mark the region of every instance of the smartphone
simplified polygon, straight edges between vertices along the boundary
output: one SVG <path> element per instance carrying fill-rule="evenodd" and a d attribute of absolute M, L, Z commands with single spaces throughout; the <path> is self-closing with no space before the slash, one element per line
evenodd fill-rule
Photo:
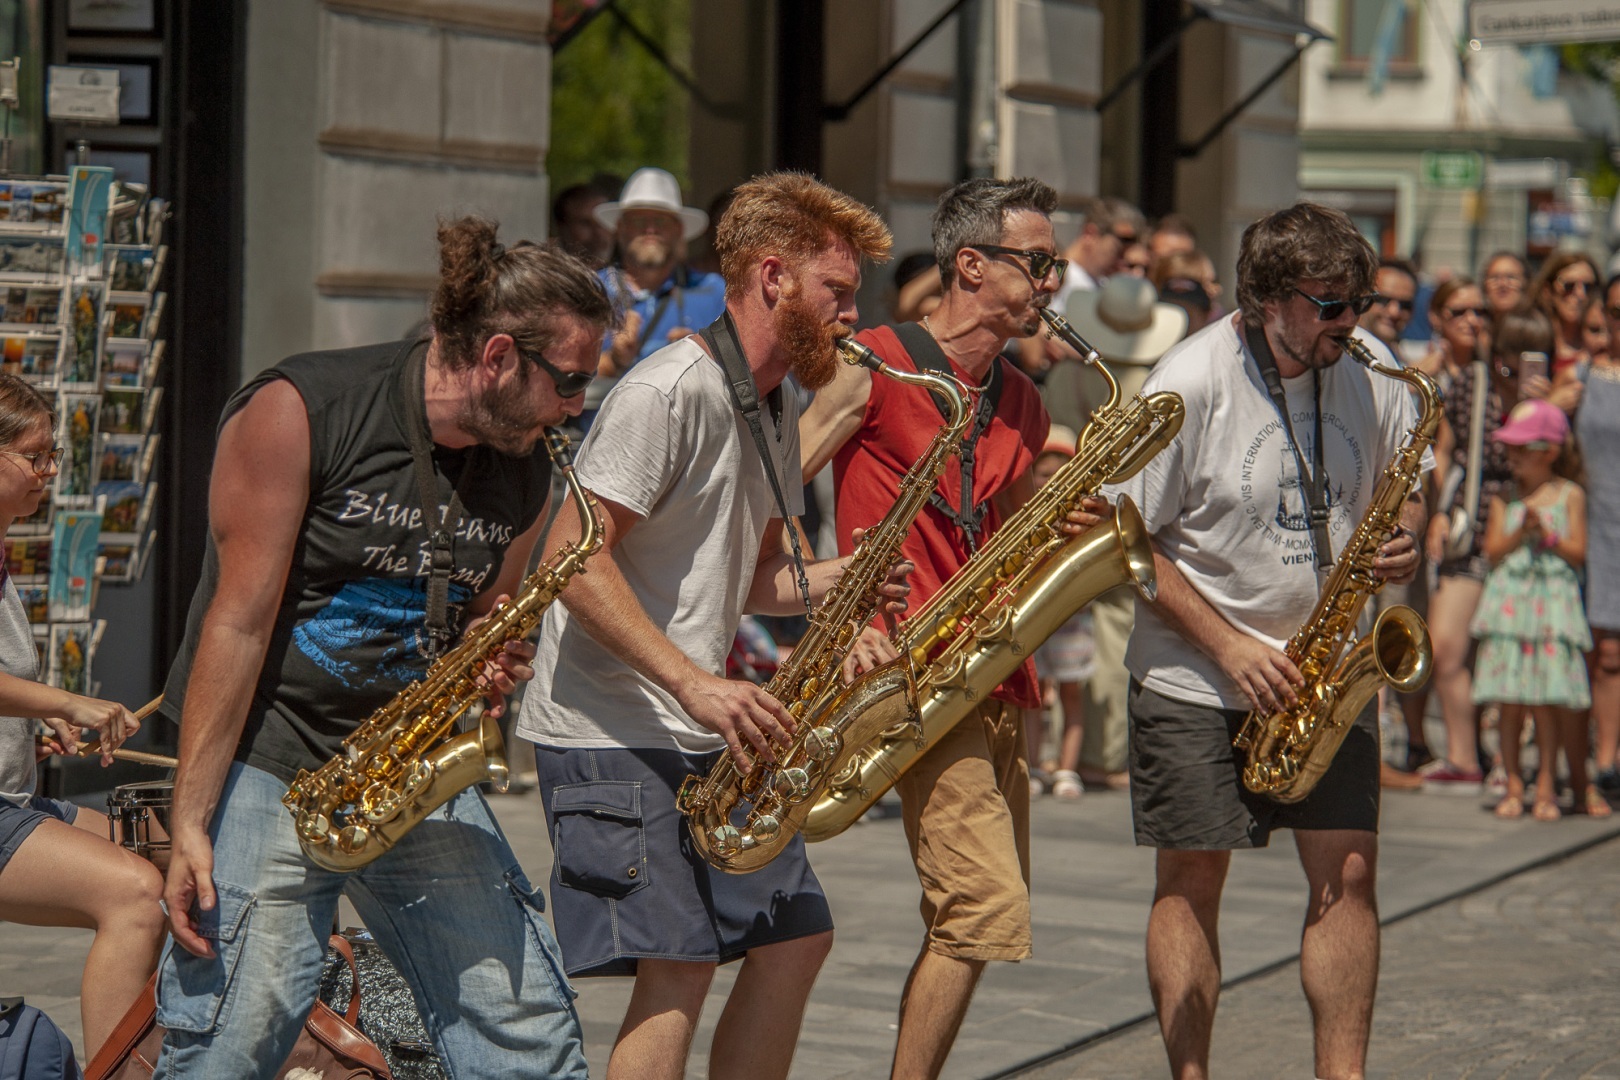
<path fill-rule="evenodd" d="M 1520 363 L 1519 374 L 1521 383 L 1534 376 L 1546 377 L 1548 373 L 1548 358 L 1546 353 L 1525 351 L 1520 353 Z"/>

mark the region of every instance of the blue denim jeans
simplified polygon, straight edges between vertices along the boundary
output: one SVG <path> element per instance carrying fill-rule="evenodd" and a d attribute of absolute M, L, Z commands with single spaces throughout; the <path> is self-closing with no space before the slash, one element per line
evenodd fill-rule
<path fill-rule="evenodd" d="M 340 874 L 317 867 L 300 852 L 291 815 L 280 803 L 287 786 L 264 771 L 237 763 L 231 766 L 213 822 L 215 909 L 203 915 L 203 936 L 212 940 L 215 958 L 199 959 L 168 941 L 159 964 L 157 1019 L 168 1031 L 154 1080 L 183 1077 L 273 1078 L 290 1051 L 317 996 L 319 973 L 340 895 L 347 895 L 378 943 L 410 984 L 425 1025 L 451 1077 L 586 1077 L 580 1026 L 552 933 L 541 916 L 543 897 L 531 887 L 480 793 L 464 791 L 411 830 L 394 849 L 360 870 Z"/>

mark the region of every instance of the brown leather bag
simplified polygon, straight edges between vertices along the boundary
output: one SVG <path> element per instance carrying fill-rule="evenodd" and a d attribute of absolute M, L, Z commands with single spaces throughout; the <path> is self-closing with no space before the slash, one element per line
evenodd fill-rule
<path fill-rule="evenodd" d="M 294 1069 L 310 1070 L 328 1080 L 394 1080 L 382 1052 L 357 1029 L 361 998 L 359 977 L 350 943 L 340 935 L 333 935 L 328 946 L 347 962 L 354 985 L 346 1012 L 341 1015 L 317 1000 L 290 1055 L 276 1076 L 282 1080 Z M 156 1023 L 155 974 L 86 1069 L 85 1080 L 151 1080 L 166 1030 Z"/>

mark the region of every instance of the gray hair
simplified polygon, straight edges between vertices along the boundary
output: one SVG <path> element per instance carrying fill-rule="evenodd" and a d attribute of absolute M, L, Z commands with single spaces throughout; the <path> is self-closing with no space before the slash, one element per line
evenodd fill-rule
<path fill-rule="evenodd" d="M 964 248 L 1002 242 L 1007 214 L 1021 210 L 1030 210 L 1049 217 L 1057 205 L 1057 195 L 1053 189 L 1038 179 L 1018 178 L 1007 180 L 975 178 L 958 184 L 945 192 L 940 198 L 932 218 L 931 227 L 935 258 L 940 270 L 943 285 L 948 289 L 954 281 L 956 254 Z"/>

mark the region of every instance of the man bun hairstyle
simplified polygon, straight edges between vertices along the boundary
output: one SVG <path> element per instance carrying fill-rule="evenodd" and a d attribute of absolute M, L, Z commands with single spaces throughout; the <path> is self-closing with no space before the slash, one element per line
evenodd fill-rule
<path fill-rule="evenodd" d="M 523 240 L 509 249 L 497 242 L 497 223 L 475 215 L 438 223 L 440 278 L 431 303 L 430 322 L 439 344 L 440 359 L 450 370 L 463 370 L 477 362 L 486 341 L 495 334 L 508 333 L 523 352 L 542 353 L 557 339 L 556 316 L 574 316 L 585 320 L 604 334 L 616 321 L 615 308 L 593 271 L 583 262 L 553 244 L 539 245 Z"/>
<path fill-rule="evenodd" d="M 945 289 L 949 289 L 955 280 L 955 257 L 963 248 L 999 244 L 1003 237 L 1007 216 L 1014 211 L 1029 210 L 1050 217 L 1057 205 L 1057 195 L 1050 186 L 1035 178 L 996 179 L 974 178 L 955 185 L 940 197 L 930 223 L 935 257 Z"/>
<path fill-rule="evenodd" d="M 1254 326 L 1262 325 L 1265 302 L 1287 300 L 1300 280 L 1317 280 L 1329 286 L 1336 298 L 1349 299 L 1373 292 L 1379 260 L 1370 244 L 1343 211 L 1309 202 L 1300 202 L 1254 221 L 1243 233 L 1237 267 L 1237 299 L 1245 323 Z"/>
<path fill-rule="evenodd" d="M 734 197 L 716 226 L 713 247 L 719 255 L 728 298 L 740 297 L 747 291 L 754 267 L 763 259 L 774 255 L 793 269 L 841 241 L 849 244 L 861 258 L 875 262 L 887 261 L 892 245 L 891 232 L 875 212 L 857 200 L 800 172 L 777 172 L 758 176 L 735 188 Z"/>
<path fill-rule="evenodd" d="M 8 374 L 0 374 L 0 447 L 10 447 L 41 423 L 53 429 L 57 423 L 53 403 L 33 385 L 18 377 Z"/>

